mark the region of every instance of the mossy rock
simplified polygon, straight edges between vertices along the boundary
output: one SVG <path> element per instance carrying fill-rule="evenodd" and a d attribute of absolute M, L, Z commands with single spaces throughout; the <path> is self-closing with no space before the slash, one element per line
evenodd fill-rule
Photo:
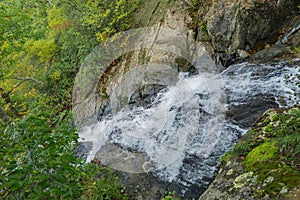
<path fill-rule="evenodd" d="M 262 169 L 266 166 L 266 162 L 271 162 L 271 160 L 273 160 L 276 155 L 277 151 L 278 153 L 278 149 L 273 143 L 267 142 L 266 142 L 252 150 L 247 156 L 244 163 L 248 171 L 252 171 L 258 169 Z"/>
<path fill-rule="evenodd" d="M 259 198 L 262 198 L 266 195 L 276 198 L 282 195 L 283 191 L 287 190 L 287 191 L 300 186 L 300 117 L 300 108 L 296 106 L 295 108 L 281 109 L 273 109 L 266 111 L 262 117 L 257 122 L 254 128 L 248 131 L 247 135 L 237 144 L 231 154 L 231 156 L 240 156 L 245 167 L 245 173 L 253 173 L 253 176 L 257 176 L 257 184 L 253 189 Z"/>

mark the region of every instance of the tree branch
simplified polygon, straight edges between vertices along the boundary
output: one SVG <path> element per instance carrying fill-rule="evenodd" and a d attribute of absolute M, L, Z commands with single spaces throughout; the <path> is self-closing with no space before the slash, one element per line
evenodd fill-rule
<path fill-rule="evenodd" d="M 4 110 L 0 107 L 0 117 L 3 121 L 7 123 L 8 122 L 10 118 Z"/>
<path fill-rule="evenodd" d="M 51 0 L 47 0 L 50 5 L 53 6 L 54 6 L 53 2 Z"/>
<path fill-rule="evenodd" d="M 9 109 L 10 108 L 12 112 L 15 117 L 19 117 L 21 116 L 17 110 L 13 105 L 15 103 L 11 100 L 10 96 L 10 92 L 11 94 L 12 90 L 8 92 L 4 92 L 6 91 L 4 89 L 0 87 L 0 95 L 4 101 L 5 103 L 5 104 L 9 105 Z"/>
<path fill-rule="evenodd" d="M 34 82 L 43 84 L 43 82 L 31 77 L 14 77 L 15 79 L 25 81 L 34 81 Z"/>

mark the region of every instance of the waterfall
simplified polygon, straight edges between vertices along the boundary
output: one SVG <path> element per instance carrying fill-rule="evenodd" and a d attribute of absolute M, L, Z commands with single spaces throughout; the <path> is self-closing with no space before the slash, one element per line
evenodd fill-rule
<path fill-rule="evenodd" d="M 87 158 L 87 162 L 97 158 L 105 165 L 118 170 L 133 173 L 152 173 L 161 180 L 168 182 L 176 182 L 182 186 L 181 192 L 186 193 L 191 185 L 198 185 L 206 188 L 217 169 L 221 155 L 228 151 L 241 135 L 248 129 L 226 115 L 231 106 L 236 106 L 244 104 L 258 95 L 269 95 L 281 106 L 291 106 L 300 101 L 295 93 L 299 93 L 299 88 L 290 74 L 299 74 L 300 66 L 290 66 L 286 63 L 279 63 L 271 65 L 258 65 L 243 63 L 231 66 L 220 74 L 202 73 L 191 76 L 181 73 L 176 84 L 161 90 L 151 104 L 145 107 L 134 107 L 126 106 L 116 113 L 104 116 L 102 120 L 90 125 L 83 127 L 79 134 L 79 142 L 92 144 Z"/>

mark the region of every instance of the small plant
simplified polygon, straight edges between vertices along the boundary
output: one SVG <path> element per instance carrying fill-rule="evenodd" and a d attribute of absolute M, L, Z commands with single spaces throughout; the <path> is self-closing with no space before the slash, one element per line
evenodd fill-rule
<path fill-rule="evenodd" d="M 231 156 L 232 152 L 228 152 L 226 153 L 221 157 L 220 161 L 221 163 L 225 163 Z"/>
<path fill-rule="evenodd" d="M 199 24 L 199 26 L 200 30 L 201 30 L 206 33 L 208 32 L 208 30 L 206 24 L 201 20 Z"/>
<path fill-rule="evenodd" d="M 168 192 L 168 194 L 163 198 L 161 199 L 164 200 L 179 200 L 179 198 L 175 196 L 176 192 L 174 191 L 170 192 Z"/>

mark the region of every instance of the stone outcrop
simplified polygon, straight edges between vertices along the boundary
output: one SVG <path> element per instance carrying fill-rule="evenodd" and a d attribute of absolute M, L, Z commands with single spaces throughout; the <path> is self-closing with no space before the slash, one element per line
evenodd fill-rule
<path fill-rule="evenodd" d="M 222 60 L 225 65 L 232 64 L 229 60 L 231 56 L 241 56 L 239 55 L 235 55 L 240 49 L 248 51 L 263 47 L 265 45 L 275 43 L 284 30 L 283 29 L 295 14 L 297 10 L 296 3 L 294 0 L 280 0 L 276 1 L 264 0 L 219 0 L 217 1 L 212 1 L 212 5 L 205 16 L 205 20 L 207 23 L 207 27 L 208 33 L 214 47 L 215 51 L 221 53 Z"/>
<path fill-rule="evenodd" d="M 152 0 L 142 4 L 141 10 L 136 15 L 134 21 L 135 26 L 152 26 L 151 31 L 141 35 L 137 38 L 139 48 L 131 52 L 127 51 L 117 59 L 105 66 L 106 70 L 92 81 L 89 87 L 94 89 L 87 94 L 86 89 L 74 88 L 82 91 L 73 93 L 75 120 L 76 125 L 88 123 L 83 121 L 94 121 L 109 113 L 114 113 L 127 104 L 146 105 L 149 99 L 153 99 L 160 90 L 175 83 L 179 72 L 184 71 L 194 72 L 207 70 L 217 72 L 222 70 L 219 60 L 225 67 L 237 60 L 247 58 L 250 52 L 258 45 L 264 44 L 272 38 L 274 44 L 288 23 L 294 21 L 290 19 L 295 15 L 296 4 L 293 0 L 277 1 L 257 0 L 253 1 L 245 0 L 222 0 L 206 2 L 200 13 L 203 18 L 199 19 L 189 12 L 189 5 L 182 2 L 168 3 L 157 0 Z M 294 39 L 282 44 L 272 46 L 250 58 L 250 61 L 259 62 L 290 51 L 288 43 L 299 44 L 299 41 Z M 207 40 L 205 31 L 201 30 L 199 23 L 206 22 L 206 27 L 211 44 Z M 195 70 L 194 66 L 199 66 L 196 60 L 201 60 L 200 68 Z M 135 82 L 128 82 L 130 76 L 135 78 Z M 211 57 L 216 57 L 215 64 Z M 148 86 L 154 86 L 153 90 Z"/>
<path fill-rule="evenodd" d="M 252 200 L 257 199 L 253 195 L 250 187 L 244 187 L 255 183 L 255 177 L 250 173 L 244 173 L 244 169 L 242 164 L 240 161 L 232 159 L 223 164 L 219 171 L 218 176 L 223 178 L 216 178 L 206 191 L 200 196 L 199 200 L 218 200 L 223 199 L 238 200 L 243 199 L 248 200 Z"/>
<path fill-rule="evenodd" d="M 229 109 L 226 114 L 227 117 L 232 120 L 236 123 L 245 128 L 249 128 L 253 126 L 258 118 L 268 109 L 271 108 L 275 108 L 279 107 L 274 97 L 269 96 L 266 94 L 260 94 L 253 97 L 251 97 L 246 101 L 248 102 L 238 105 L 232 105 Z"/>
<path fill-rule="evenodd" d="M 253 55 L 249 58 L 249 61 L 253 63 L 265 63 L 284 60 L 290 60 L 293 58 L 297 59 L 300 55 L 299 51 L 300 41 L 300 34 L 299 30 L 300 26 L 300 16 L 298 15 L 291 20 L 291 26 L 287 28 L 287 29 L 285 33 L 282 38 L 281 38 L 273 45 L 260 51 Z"/>
<path fill-rule="evenodd" d="M 195 33 L 187 25 L 193 23 L 188 11 L 183 3 L 169 5 L 167 9 L 165 4 L 159 1 L 152 0 L 144 3 L 154 10 L 151 14 L 149 26 L 141 30 L 137 37 L 130 38 L 135 33 L 133 28 L 127 36 L 131 39 L 125 44 L 118 47 L 125 49 L 123 55 L 110 63 L 103 72 L 96 75 L 97 70 L 83 71 L 82 74 L 88 77 L 92 77 L 93 81 L 82 78 L 82 82 L 76 84 L 80 86 L 86 84 L 93 88 L 93 91 L 86 90 L 90 88 L 78 87 L 75 94 L 79 98 L 74 98 L 75 121 L 78 126 L 83 126 L 94 122 L 117 112 L 122 108 L 126 109 L 131 106 L 147 106 L 156 96 L 161 90 L 176 83 L 180 72 L 186 72 L 193 73 L 201 71 L 208 71 L 214 73 L 218 73 L 220 68 L 211 57 L 211 53 L 208 45 L 200 42 L 195 39 Z M 146 166 L 142 164 L 148 160 L 147 155 L 142 153 L 138 153 L 131 149 L 127 149 L 124 151 L 116 145 L 104 145 L 97 153 L 94 160 L 105 166 L 114 166 L 126 188 L 127 193 L 131 194 L 133 199 L 160 199 L 169 191 L 180 191 L 183 186 L 176 183 L 160 183 L 156 176 L 152 178 L 151 173 L 146 172 L 152 165 Z M 91 149 L 90 144 L 84 142 L 79 145 L 79 149 L 75 152 L 77 156 L 86 157 L 86 152 Z M 195 192 L 188 194 L 191 198 L 199 193 L 199 188 L 195 186 Z M 140 188 L 131 187 L 131 184 L 138 184 Z M 97 59 L 101 56 L 93 56 L 92 59 Z M 155 3 L 154 9 L 150 3 Z M 162 16 L 161 20 L 155 15 Z M 123 163 L 126 156 L 127 162 Z M 97 63 L 97 61 L 93 61 L 92 64 Z M 178 9 L 179 6 L 184 9 Z"/>

